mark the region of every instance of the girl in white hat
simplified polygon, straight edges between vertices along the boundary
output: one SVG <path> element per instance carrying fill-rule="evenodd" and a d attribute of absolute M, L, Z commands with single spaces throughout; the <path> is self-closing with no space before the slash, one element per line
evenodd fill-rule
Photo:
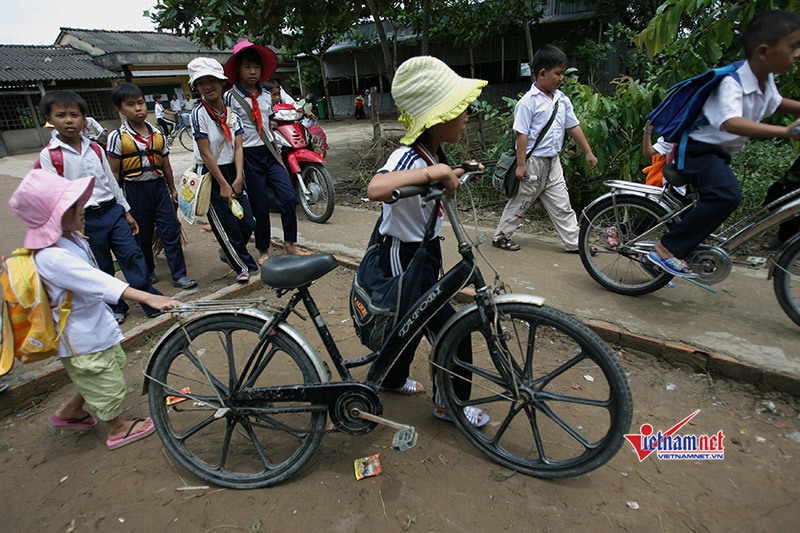
<path fill-rule="evenodd" d="M 385 164 L 372 178 L 368 187 L 368 197 L 374 201 L 389 202 L 393 190 L 398 187 L 441 182 L 446 194 L 451 195 L 460 187 L 459 179 L 465 171 L 450 167 L 442 149 L 442 144 L 459 142 L 467 121 L 466 109 L 479 95 L 487 81 L 460 77 L 439 59 L 427 56 L 413 57 L 400 65 L 393 80 L 391 93 L 401 114 L 398 119 L 405 126 L 406 135 L 399 141 L 404 145 L 393 152 Z M 404 271 L 422 242 L 428 221 L 435 205 L 432 201 L 422 206 L 418 196 L 383 205 L 382 221 L 379 230 L 384 239 L 381 245 L 381 264 L 386 274 L 396 276 Z M 403 394 L 416 394 L 423 391 L 423 385 L 408 376 L 417 345 L 421 339 L 421 334 L 407 346 L 385 379 L 382 387 Z M 440 210 L 433 237 L 426 247 L 426 260 L 422 277 L 422 291 L 426 290 L 436 283 L 442 264 L 439 236 L 443 214 Z M 429 338 L 433 338 L 455 311 L 448 304 L 425 325 Z M 490 416 L 478 408 L 470 406 L 465 408 L 465 414 L 475 427 L 487 424 Z M 469 399 L 470 383 L 465 379 L 454 384 L 459 399 Z M 458 348 L 461 361 L 472 362 L 471 347 L 467 338 Z M 440 406 L 434 385 L 435 408 L 434 416 L 449 420 L 449 414 Z"/>

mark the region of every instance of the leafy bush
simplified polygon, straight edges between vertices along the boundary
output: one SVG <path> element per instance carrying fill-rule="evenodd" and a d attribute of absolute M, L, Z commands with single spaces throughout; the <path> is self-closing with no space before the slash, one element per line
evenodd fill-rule
<path fill-rule="evenodd" d="M 797 156 L 793 143 L 788 142 L 784 139 L 762 139 L 749 141 L 743 151 L 733 156 L 731 166 L 739 180 L 743 195 L 743 201 L 732 217 L 737 218 L 750 214 L 760 208 L 766 195 L 767 190 L 771 184 L 782 176 L 789 168 Z"/>

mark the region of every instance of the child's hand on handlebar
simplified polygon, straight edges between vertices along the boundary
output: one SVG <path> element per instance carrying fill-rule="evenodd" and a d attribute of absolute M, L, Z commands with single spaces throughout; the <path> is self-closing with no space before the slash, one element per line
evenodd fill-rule
<path fill-rule="evenodd" d="M 465 170 L 461 168 L 454 169 L 444 163 L 440 163 L 426 168 L 430 177 L 431 181 L 440 182 L 444 189 L 444 193 L 447 195 L 452 195 L 460 189 L 460 178 L 465 172 Z"/>
<path fill-rule="evenodd" d="M 800 140 L 800 118 L 787 127 L 789 131 L 789 136 L 794 138 L 796 140 Z"/>

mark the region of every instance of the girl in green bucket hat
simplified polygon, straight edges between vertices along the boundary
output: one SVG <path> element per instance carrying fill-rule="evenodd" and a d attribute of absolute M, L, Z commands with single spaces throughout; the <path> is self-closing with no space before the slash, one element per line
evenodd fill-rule
<path fill-rule="evenodd" d="M 384 165 L 372 178 L 367 189 L 370 200 L 383 202 L 379 231 L 383 239 L 380 249 L 381 266 L 387 275 L 397 276 L 405 271 L 424 238 L 427 222 L 436 206 L 435 201 L 422 205 L 419 197 L 406 198 L 390 204 L 392 191 L 398 187 L 440 182 L 447 194 L 452 196 L 459 188 L 463 170 L 450 168 L 441 144 L 458 142 L 463 134 L 467 119 L 466 108 L 479 96 L 487 81 L 460 77 L 442 61 L 433 56 L 412 57 L 400 65 L 393 80 L 391 94 L 400 112 L 399 120 L 404 126 L 407 134 L 399 141 L 404 145 L 393 152 Z M 408 376 L 416 348 L 422 337 L 421 333 L 404 350 L 385 379 L 383 388 L 403 394 L 417 394 L 424 390 L 422 384 Z M 439 234 L 444 213 L 440 209 L 433 238 L 427 245 L 421 287 L 423 292 L 436 283 L 442 264 Z M 426 335 L 432 340 L 455 311 L 448 305 L 436 314 L 426 325 Z M 485 425 L 489 420 L 488 414 L 475 407 L 465 407 L 465 415 L 476 428 Z M 454 387 L 459 398 L 465 400 L 470 396 L 469 375 L 457 381 Z M 471 346 L 467 338 L 458 348 L 460 361 L 472 362 Z M 434 383 L 435 416 L 449 420 L 449 415 L 441 406 Z"/>

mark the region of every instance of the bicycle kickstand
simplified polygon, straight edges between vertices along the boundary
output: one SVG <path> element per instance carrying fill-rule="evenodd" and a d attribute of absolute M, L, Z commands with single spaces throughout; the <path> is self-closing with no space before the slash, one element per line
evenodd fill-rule
<path fill-rule="evenodd" d="M 354 418 L 359 418 L 390 427 L 398 430 L 393 437 L 392 444 L 393 449 L 397 452 L 402 452 L 411 449 L 417 444 L 418 436 L 415 427 L 401 424 L 373 414 L 364 412 L 358 409 L 352 409 L 351 414 Z"/>

